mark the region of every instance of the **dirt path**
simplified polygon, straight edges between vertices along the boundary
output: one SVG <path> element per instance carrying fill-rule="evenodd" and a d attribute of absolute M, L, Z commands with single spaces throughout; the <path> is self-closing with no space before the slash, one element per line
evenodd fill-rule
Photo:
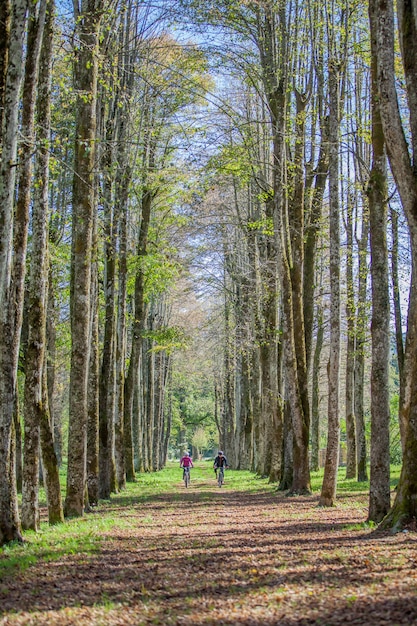
<path fill-rule="evenodd" d="M 270 492 L 242 493 L 226 486 L 219 490 L 208 471 L 187 490 L 179 483 L 175 492 L 124 507 L 123 497 L 117 497 L 111 505 L 118 520 L 113 530 L 108 531 L 100 554 L 70 554 L 58 560 L 39 562 L 14 578 L 0 580 L 0 625 L 124 625 L 209 625 L 220 624 L 250 626 L 354 625 L 417 625 L 417 534 L 413 532 L 380 536 L 351 527 L 363 521 L 366 515 L 366 501 L 353 508 L 349 497 L 341 498 L 338 507 L 330 510 L 317 508 L 317 496 L 290 498 Z"/>

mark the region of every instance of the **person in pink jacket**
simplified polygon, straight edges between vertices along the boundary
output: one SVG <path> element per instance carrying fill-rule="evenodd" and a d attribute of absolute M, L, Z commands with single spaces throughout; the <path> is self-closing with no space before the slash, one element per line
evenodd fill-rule
<path fill-rule="evenodd" d="M 190 456 L 188 452 L 185 452 L 183 457 L 180 460 L 180 468 L 184 468 L 182 469 L 194 467 L 193 464 L 192 459 Z M 184 470 L 183 472 L 183 479 L 184 477 Z"/>

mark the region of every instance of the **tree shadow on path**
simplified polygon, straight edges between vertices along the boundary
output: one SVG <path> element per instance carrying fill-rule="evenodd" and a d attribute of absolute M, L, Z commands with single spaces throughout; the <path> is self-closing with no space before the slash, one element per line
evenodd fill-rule
<path fill-rule="evenodd" d="M 0 586 L 0 625 L 25 624 L 186 624 L 239 624 L 246 626 L 277 624 L 290 626 L 351 624 L 370 625 L 417 625 L 417 542 L 414 534 L 377 537 L 368 531 L 356 529 L 363 515 L 361 510 L 340 507 L 329 510 L 317 508 L 317 497 L 288 498 L 270 492 L 250 493 L 213 489 L 203 492 L 197 488 L 175 493 L 168 493 L 134 499 L 120 495 L 88 517 L 87 521 L 109 514 L 117 518 L 114 527 L 99 538 L 98 552 L 86 551 L 60 556 L 46 550 L 38 562 L 21 573 L 3 577 Z"/>

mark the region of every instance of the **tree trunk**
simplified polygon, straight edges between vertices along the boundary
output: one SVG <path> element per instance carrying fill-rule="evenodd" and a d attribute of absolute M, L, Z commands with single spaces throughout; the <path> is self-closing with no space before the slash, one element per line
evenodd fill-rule
<path fill-rule="evenodd" d="M 311 458 L 310 467 L 312 471 L 319 471 L 319 465 L 320 430 L 320 359 L 323 345 L 324 335 L 323 315 L 320 305 L 317 312 L 317 331 L 316 342 L 313 360 L 312 379 L 312 413 L 311 436 Z"/>
<path fill-rule="evenodd" d="M 346 229 L 347 244 L 346 261 L 346 282 L 347 294 L 346 307 L 347 329 L 346 364 L 345 403 L 346 429 L 346 449 L 347 453 L 346 468 L 346 479 L 356 478 L 357 472 L 356 427 L 355 423 L 354 404 L 355 342 L 355 317 L 353 273 L 353 236 L 352 201 L 348 197 L 347 204 Z"/>
<path fill-rule="evenodd" d="M 15 432 L 15 463 L 16 485 L 18 493 L 21 493 L 22 489 L 23 459 L 23 453 L 22 430 L 20 412 L 19 399 L 16 395 L 16 400 L 14 408 L 14 415 L 13 419 Z"/>
<path fill-rule="evenodd" d="M 103 187 L 104 222 L 103 226 L 104 268 L 103 286 L 104 298 L 104 319 L 103 342 L 99 383 L 99 443 L 99 491 L 101 499 L 109 499 L 111 491 L 113 458 L 112 442 L 113 438 L 115 405 L 115 327 L 116 267 L 117 225 L 115 217 L 115 198 L 113 193 L 112 174 L 115 159 L 114 146 L 115 121 L 114 115 L 107 120 L 105 135 L 105 145 L 103 153 L 104 170 Z"/>
<path fill-rule="evenodd" d="M 33 243 L 31 280 L 37 276 L 39 280 L 39 293 L 37 294 L 33 285 L 32 295 L 39 298 L 39 318 L 35 316 L 28 328 L 33 327 L 35 335 L 39 334 L 39 347 L 42 347 L 42 358 L 41 371 L 42 381 L 41 388 L 42 398 L 39 416 L 41 453 L 44 481 L 47 496 L 48 520 L 51 525 L 60 523 L 64 521 L 59 472 L 59 460 L 55 451 L 53 427 L 50 409 L 50 397 L 48 387 L 48 363 L 46 351 L 47 345 L 47 323 L 49 308 L 48 284 L 50 275 L 48 253 L 48 227 L 49 211 L 48 200 L 50 116 L 52 68 L 52 49 L 55 15 L 54 0 L 48 0 L 46 20 L 41 53 L 37 107 L 38 139 L 39 145 L 35 168 L 35 179 L 43 183 L 36 185 L 33 210 Z M 26 370 L 30 366 L 26 360 Z M 31 334 L 29 329 L 29 339 Z"/>
<path fill-rule="evenodd" d="M 328 174 L 329 161 L 328 146 L 328 120 L 323 120 L 320 126 L 321 137 L 320 151 L 317 166 L 315 169 L 315 183 L 309 216 L 305 226 L 305 232 L 303 286 L 303 302 L 305 331 L 306 359 L 308 369 L 310 369 L 312 354 L 314 313 L 316 294 L 316 279 L 315 275 L 316 269 L 317 241 L 321 227 L 323 200 Z"/>
<path fill-rule="evenodd" d="M 400 399 L 399 406 L 401 409 L 401 395 L 404 388 L 401 382 L 404 376 L 404 351 L 403 328 L 400 292 L 400 280 L 398 270 L 399 239 L 398 234 L 398 215 L 395 209 L 390 208 L 391 222 L 392 243 L 391 256 L 391 269 L 394 313 L 395 323 L 395 332 L 398 370 L 400 383 Z M 399 419 L 401 449 L 403 452 L 405 443 L 405 425 L 401 417 L 401 412 L 400 410 Z"/>
<path fill-rule="evenodd" d="M 235 411 L 234 392 L 234 359 L 233 336 L 230 306 L 226 296 L 227 284 L 226 270 L 224 271 L 223 288 L 225 293 L 224 298 L 224 330 L 225 334 L 224 357 L 224 383 L 222 387 L 223 397 L 221 404 L 224 410 L 219 414 L 217 423 L 219 439 L 219 447 L 224 450 L 231 465 L 235 464 L 234 452 L 231 448 Z M 225 242 L 223 240 L 223 252 L 225 259 L 227 254 Z"/>
<path fill-rule="evenodd" d="M 371 398 L 371 429 L 369 519 L 378 523 L 383 519 L 390 509 L 390 458 L 389 439 L 390 431 L 389 370 L 390 346 L 390 315 L 387 236 L 387 203 L 388 191 L 384 139 L 379 108 L 379 99 L 377 89 L 376 49 L 375 34 L 373 30 L 371 43 L 372 57 L 371 73 L 372 115 L 372 137 L 373 161 L 369 184 L 369 192 L 372 292 L 372 322 L 371 327 L 372 343 Z"/>
<path fill-rule="evenodd" d="M 272 450 L 271 451 L 271 466 L 269 472 L 269 481 L 278 483 L 281 479 L 283 446 L 284 428 L 284 405 L 282 400 L 283 394 L 283 355 L 282 344 L 279 344 L 277 350 L 276 380 L 277 390 L 275 401 L 275 409 L 271 429 Z"/>
<path fill-rule="evenodd" d="M 283 442 L 282 461 L 281 480 L 279 486 L 279 491 L 291 490 L 293 483 L 294 461 L 293 457 L 294 451 L 292 417 L 292 413 L 288 401 L 285 401 L 283 409 L 284 414 L 283 419 Z"/>
<path fill-rule="evenodd" d="M 148 234 L 151 214 L 152 202 L 152 194 L 150 190 L 145 188 L 143 191 L 142 202 L 142 212 L 138 240 L 137 253 L 139 261 L 135 282 L 134 313 L 134 319 L 132 331 L 132 341 L 131 352 L 128 371 L 125 383 L 124 429 L 126 475 L 127 481 L 133 481 L 135 477 L 133 447 L 132 436 L 133 402 L 135 390 L 138 383 L 139 373 L 138 371 L 142 338 L 145 320 L 144 279 L 144 269 L 141 263 L 147 253 Z M 151 167 L 153 162 L 152 157 L 148 166 Z"/>
<path fill-rule="evenodd" d="M 40 416 L 42 398 L 42 369 L 44 361 L 45 339 L 44 319 L 45 321 L 46 267 L 44 258 L 46 247 L 46 238 L 44 209 L 38 205 L 37 209 L 41 208 L 40 214 L 34 213 L 34 247 L 31 268 L 31 281 L 29 299 L 29 337 L 27 349 L 25 369 L 25 404 L 22 498 L 22 528 L 38 530 L 40 522 L 38 494 L 39 490 Z M 15 240 L 13 271 L 14 294 L 13 305 L 22 312 L 16 312 L 15 332 L 16 336 L 14 343 L 19 346 L 21 326 L 21 317 L 23 313 L 24 283 L 25 279 L 31 181 L 32 173 L 32 155 L 34 148 L 34 126 L 39 57 L 45 20 L 46 0 L 42 0 L 39 5 L 35 3 L 30 5 L 28 35 L 22 110 L 22 134 L 25 139 L 19 153 L 19 171 L 18 194 L 15 212 L 14 236 Z"/>
<path fill-rule="evenodd" d="M 59 460 L 55 451 L 53 425 L 51 418 L 50 402 L 52 398 L 49 394 L 48 385 L 49 378 L 47 352 L 47 323 L 49 308 L 48 286 L 50 275 L 48 253 L 48 236 L 49 208 L 48 204 L 49 156 L 50 119 L 52 68 L 52 50 L 55 16 L 55 7 L 54 0 L 48 0 L 47 10 L 40 62 L 37 108 L 38 140 L 39 145 L 35 168 L 35 180 L 43 182 L 36 186 L 33 211 L 33 239 L 32 266 L 40 281 L 38 298 L 41 294 L 39 310 L 41 317 L 33 320 L 32 326 L 36 333 L 40 333 L 39 343 L 42 347 L 42 383 L 41 388 L 42 398 L 40 416 L 40 431 L 41 453 L 44 481 L 47 496 L 48 520 L 51 525 L 60 523 L 64 521 L 59 472 Z M 31 269 L 31 279 L 34 276 Z M 37 295 L 34 288 L 33 295 Z"/>
<path fill-rule="evenodd" d="M 157 471 L 161 468 L 159 463 L 160 461 L 160 448 L 162 441 L 162 420 L 161 411 L 162 405 L 161 401 L 162 397 L 163 376 L 162 371 L 163 364 L 162 363 L 162 353 L 157 354 L 152 353 L 153 360 L 154 376 L 154 422 L 152 448 L 152 467 L 153 471 Z"/>
<path fill-rule="evenodd" d="M 62 422 L 62 417 L 61 412 L 55 410 L 56 400 L 56 321 L 57 312 L 56 309 L 54 292 L 55 288 L 54 283 L 54 274 L 51 266 L 49 266 L 47 314 L 47 383 L 49 412 L 54 439 L 54 447 L 59 467 L 62 463 L 63 445 Z"/>
<path fill-rule="evenodd" d="M 11 16 L 11 0 L 5 0 L 0 3 L 0 146 L 3 142 L 3 133 L 4 111 L 5 103 L 6 81 L 8 61 L 10 38 Z"/>
<path fill-rule="evenodd" d="M 46 359 L 43 366 L 42 402 L 42 410 L 40 416 L 40 431 L 41 453 L 44 482 L 47 497 L 48 515 L 48 520 L 50 525 L 58 524 L 64 522 L 64 517 L 61 492 L 58 461 L 55 451 L 52 427 L 49 413 L 46 368 Z"/>
<path fill-rule="evenodd" d="M 415 276 L 417 268 L 417 182 L 414 164 L 417 157 L 417 105 L 416 101 L 417 55 L 417 37 L 415 17 L 412 5 L 402 0 L 398 1 L 398 26 L 408 99 L 412 140 L 412 159 L 410 156 L 398 103 L 396 88 L 394 56 L 394 15 L 392 0 L 370 0 L 369 9 L 371 32 L 376 42 L 377 80 L 381 118 L 386 147 L 392 171 L 407 219 L 410 235 L 412 262 L 412 275 L 408 315 L 403 377 L 401 381 L 400 414 L 404 435 L 403 465 L 393 507 L 381 523 L 382 527 L 400 528 L 409 521 L 417 518 L 417 319 L 417 282 Z"/>
<path fill-rule="evenodd" d="M 117 321 L 115 355 L 116 380 L 115 385 L 115 451 L 116 477 L 119 489 L 123 489 L 126 484 L 126 470 L 124 448 L 124 412 L 125 398 L 124 394 L 125 380 L 126 334 L 126 309 L 127 287 L 127 237 L 128 191 L 131 178 L 131 169 L 127 164 L 123 172 L 122 169 L 124 160 L 119 157 L 120 166 L 116 184 L 116 198 L 119 229 L 118 297 L 117 304 Z"/>
<path fill-rule="evenodd" d="M 170 438 L 172 426 L 172 383 L 173 361 L 172 355 L 170 355 L 168 359 L 167 365 L 166 378 L 166 387 L 168 395 L 168 399 L 167 404 L 165 407 L 165 431 L 163 447 L 163 455 L 162 462 L 164 466 L 168 459 L 168 449 Z"/>
<path fill-rule="evenodd" d="M 294 466 L 292 492 L 297 493 L 310 492 L 310 476 L 308 454 L 310 420 L 307 381 L 307 367 L 305 347 L 305 330 L 302 309 L 303 235 L 302 231 L 304 203 L 299 200 L 295 200 L 289 217 L 287 213 L 286 190 L 284 184 L 285 154 L 285 138 L 286 128 L 288 43 L 287 39 L 285 6 L 277 16 L 272 8 L 268 6 L 262 18 L 262 47 L 261 58 L 264 86 L 270 110 L 273 138 L 273 164 L 274 220 L 275 239 L 278 274 L 280 281 L 282 305 L 282 317 L 283 365 L 289 404 L 291 408 L 293 421 Z M 280 24 L 280 59 L 275 58 L 273 54 L 276 44 L 276 21 Z"/>
<path fill-rule="evenodd" d="M 395 321 L 395 331 L 398 367 L 399 373 L 399 379 L 401 380 L 403 375 L 404 357 L 404 351 L 401 308 L 400 293 L 400 282 L 398 270 L 398 250 L 399 246 L 398 229 L 398 215 L 395 209 L 391 208 L 390 210 L 392 239 L 391 260 L 391 269 L 393 298 L 393 302 Z"/>
<path fill-rule="evenodd" d="M 147 383 L 147 409 L 145 421 L 145 435 L 147 442 L 147 446 L 149 457 L 149 470 L 154 470 L 154 432 L 156 427 L 155 418 L 155 362 L 154 355 L 152 352 L 152 340 L 149 340 L 150 348 L 147 354 L 147 368 L 148 372 Z"/>
<path fill-rule="evenodd" d="M 99 457 L 99 301 L 97 245 L 97 220 L 94 218 L 93 251 L 93 261 L 91 267 L 91 323 L 90 356 L 88 379 L 87 422 L 87 446 L 86 469 L 86 478 L 88 494 L 88 505 L 97 505 L 100 497 L 106 498 L 100 493 L 101 483 L 100 485 Z"/>
<path fill-rule="evenodd" d="M 329 124 L 329 213 L 330 279 L 330 338 L 328 372 L 328 430 L 326 456 L 324 475 L 319 504 L 323 506 L 334 506 L 336 495 L 340 434 L 339 405 L 340 334 L 340 239 L 339 216 L 339 72 L 334 58 L 330 61 L 329 76 L 330 111 Z"/>
<path fill-rule="evenodd" d="M 13 202 L 15 187 L 18 129 L 19 96 L 23 66 L 23 46 L 27 17 L 28 0 L 17 0 L 13 3 L 12 10 L 9 45 L 7 57 L 7 70 L 4 95 L 3 125 L 1 131 L 1 143 L 2 156 L 0 168 L 0 370 L 3 374 L 0 378 L 0 405 L 2 409 L 0 415 L 0 545 L 15 539 L 21 540 L 19 516 L 18 512 L 15 473 L 14 417 L 17 364 L 14 357 L 17 353 L 16 347 L 11 345 L 15 330 L 9 318 L 12 244 L 13 228 Z"/>
<path fill-rule="evenodd" d="M 360 238 L 358 251 L 359 259 L 358 268 L 359 280 L 357 304 L 355 343 L 356 344 L 355 355 L 354 398 L 354 408 L 356 431 L 357 464 L 358 482 L 364 482 L 368 480 L 367 461 L 366 429 L 365 420 L 364 397 L 365 361 L 367 353 L 367 328 L 369 324 L 367 309 L 368 307 L 368 288 L 367 284 L 368 268 L 368 254 L 369 220 L 368 212 L 364 211 L 362 217 L 362 233 Z"/>
<path fill-rule="evenodd" d="M 94 0 L 86 0 L 81 14 L 75 14 L 77 47 L 75 53 L 74 86 L 78 95 L 76 107 L 76 128 L 72 206 L 71 294 L 70 306 L 71 328 L 71 364 L 69 404 L 68 466 L 65 511 L 67 517 L 82 516 L 85 509 L 86 475 L 87 424 L 88 402 L 87 393 L 90 356 L 90 297 L 92 250 L 93 216 L 95 209 L 94 176 L 96 128 L 96 108 L 98 65 L 98 44 L 102 2 Z"/>
<path fill-rule="evenodd" d="M 237 461 L 238 461 L 236 469 L 249 470 L 252 465 L 252 457 L 253 451 L 252 442 L 253 420 L 253 400 L 251 395 L 250 382 L 251 374 L 249 362 L 249 351 L 247 349 L 243 351 L 241 369 L 241 407 L 237 431 L 238 442 L 239 452 L 238 450 Z"/>

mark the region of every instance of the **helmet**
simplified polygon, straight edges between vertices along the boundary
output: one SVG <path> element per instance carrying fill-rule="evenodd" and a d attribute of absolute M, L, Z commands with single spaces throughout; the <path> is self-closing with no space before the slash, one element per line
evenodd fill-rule
<path fill-rule="evenodd" d="M 184 455 L 184 456 L 188 457 L 186 456 L 189 456 L 189 452 L 185 452 Z"/>
<path fill-rule="evenodd" d="M 219 455 L 223 455 L 223 451 L 219 451 L 218 453 Z"/>

